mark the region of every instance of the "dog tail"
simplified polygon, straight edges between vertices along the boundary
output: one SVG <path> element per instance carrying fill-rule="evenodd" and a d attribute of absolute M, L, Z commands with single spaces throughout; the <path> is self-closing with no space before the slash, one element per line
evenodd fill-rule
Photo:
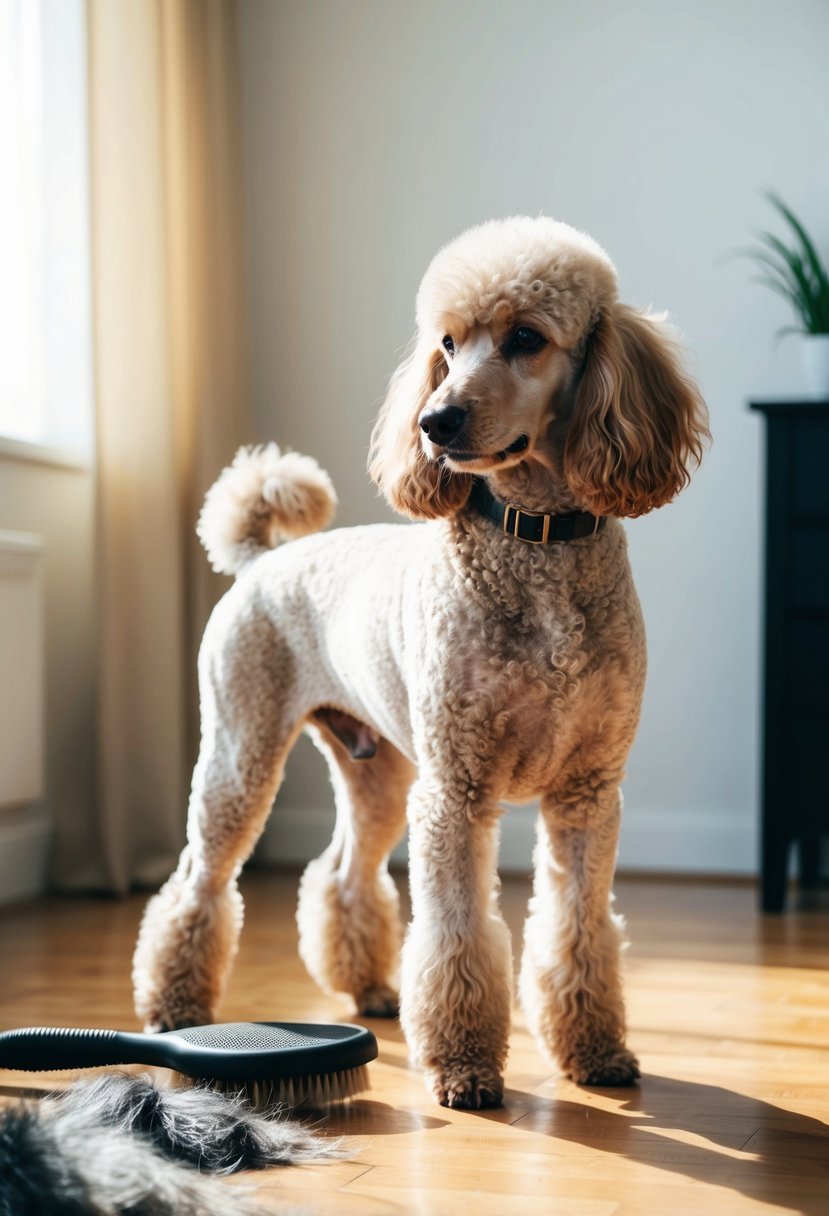
<path fill-rule="evenodd" d="M 197 526 L 197 532 L 214 570 L 227 574 L 236 574 L 253 558 L 285 539 L 293 539 L 324 528 L 333 516 L 337 500 L 329 475 L 310 457 L 293 452 L 282 452 L 274 442 L 263 446 L 242 447 L 208 492 Z"/>

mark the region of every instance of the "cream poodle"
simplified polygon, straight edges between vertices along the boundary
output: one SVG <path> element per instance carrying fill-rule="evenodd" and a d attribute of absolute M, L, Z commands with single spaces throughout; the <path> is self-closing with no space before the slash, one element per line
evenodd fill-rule
<path fill-rule="evenodd" d="M 501 1104 L 512 1000 L 511 942 L 498 907 L 496 861 L 501 802 L 540 801 L 534 889 L 525 931 L 519 991 L 527 1019 L 543 1050 L 576 1082 L 591 1085 L 628 1085 L 638 1076 L 637 1061 L 627 1046 L 619 966 L 621 921 L 611 910 L 624 764 L 636 729 L 645 674 L 645 638 L 619 517 L 635 517 L 667 503 L 682 489 L 707 437 L 705 408 L 659 318 L 620 304 L 613 264 L 594 240 L 564 224 L 542 217 L 492 221 L 466 232 L 436 255 L 417 294 L 417 344 L 393 378 L 371 441 L 370 475 L 394 508 L 424 524 L 361 527 L 294 539 L 326 526 L 336 501 L 328 476 L 310 458 L 269 447 L 241 451 L 207 496 L 199 532 L 215 568 L 237 576 L 208 623 L 199 659 L 203 741 L 193 780 L 186 847 L 177 870 L 146 909 L 134 960 L 136 1008 L 148 1027 L 159 1029 L 214 1020 L 237 943 L 243 912 L 236 880 L 269 815 L 288 751 L 307 729 L 330 764 L 337 811 L 333 842 L 301 878 L 298 915 L 301 957 L 319 985 L 350 996 L 361 1015 L 394 1015 L 401 931 L 396 890 L 386 870 L 387 857 L 408 823 L 413 917 L 401 949 L 399 1011 L 411 1053 L 440 1104 L 470 1108 Z"/>

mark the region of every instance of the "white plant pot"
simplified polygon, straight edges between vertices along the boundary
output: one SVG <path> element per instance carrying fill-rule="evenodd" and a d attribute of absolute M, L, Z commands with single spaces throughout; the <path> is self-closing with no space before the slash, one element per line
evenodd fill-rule
<path fill-rule="evenodd" d="M 801 346 L 801 357 L 803 365 L 806 390 L 811 399 L 829 400 L 829 334 L 802 334 L 800 338 Z"/>

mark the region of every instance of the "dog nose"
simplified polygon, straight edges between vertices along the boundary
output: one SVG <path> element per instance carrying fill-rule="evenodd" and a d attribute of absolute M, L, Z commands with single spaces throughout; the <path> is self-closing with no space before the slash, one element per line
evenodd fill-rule
<path fill-rule="evenodd" d="M 443 446 L 449 443 L 458 433 L 461 429 L 467 416 L 467 409 L 456 405 L 450 405 L 424 415 L 420 418 L 420 426 L 422 430 L 434 444 Z"/>

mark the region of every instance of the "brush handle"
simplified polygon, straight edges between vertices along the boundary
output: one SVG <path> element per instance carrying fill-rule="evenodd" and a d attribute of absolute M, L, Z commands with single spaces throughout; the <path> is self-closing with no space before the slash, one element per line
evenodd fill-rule
<path fill-rule="evenodd" d="M 110 1030 L 45 1027 L 8 1030 L 0 1034 L 0 1068 L 25 1071 L 39 1071 L 83 1068 L 118 1064 L 163 1063 L 156 1040 L 144 1035 Z"/>
<path fill-rule="evenodd" d="M 133 1033 L 106 1029 L 74 1029 L 51 1027 L 12 1029 L 0 1034 L 0 1069 L 31 1071 L 64 1070 L 123 1064 L 156 1065 L 172 1069 L 191 1077 L 239 1083 L 266 1078 L 271 1079 L 326 1074 L 356 1068 L 377 1057 L 377 1039 L 364 1027 L 342 1024 L 332 1025 L 262 1022 L 193 1027 L 156 1034 Z"/>

